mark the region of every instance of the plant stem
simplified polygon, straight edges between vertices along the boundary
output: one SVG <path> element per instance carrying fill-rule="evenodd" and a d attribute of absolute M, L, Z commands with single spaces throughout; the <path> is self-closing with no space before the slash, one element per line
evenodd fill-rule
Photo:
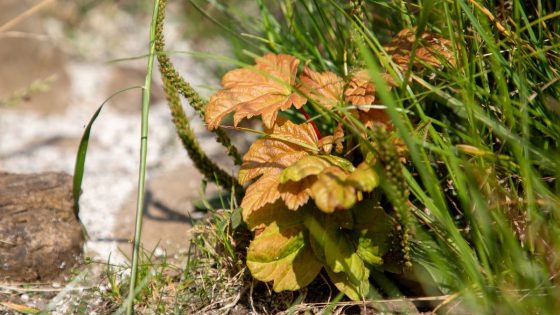
<path fill-rule="evenodd" d="M 306 120 L 310 123 L 311 123 L 312 127 L 313 127 L 318 139 L 321 139 L 322 137 L 322 136 L 317 126 L 314 121 L 310 120 L 311 119 L 309 114 L 307 113 L 303 107 L 302 106 L 299 110 L 304 116 Z"/>
<path fill-rule="evenodd" d="M 142 224 L 142 217 L 144 205 L 146 165 L 148 128 L 148 117 L 150 98 L 152 74 L 155 54 L 155 40 L 156 26 L 159 4 L 159 0 L 154 0 L 153 12 L 150 29 L 150 44 L 147 70 L 143 92 L 142 99 L 141 131 L 140 161 L 137 199 L 136 218 L 134 242 L 132 262 L 132 268 L 130 278 L 129 294 L 126 302 L 127 306 L 126 310 L 126 314 L 130 315 L 133 311 L 133 305 L 135 294 L 135 290 L 138 266 L 140 243 Z"/>

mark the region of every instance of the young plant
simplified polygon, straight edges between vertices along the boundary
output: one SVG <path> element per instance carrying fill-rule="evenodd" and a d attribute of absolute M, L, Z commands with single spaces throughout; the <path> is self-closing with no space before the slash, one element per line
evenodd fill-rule
<path fill-rule="evenodd" d="M 383 167 L 402 180 L 401 159 L 395 146 L 396 141 L 390 133 L 391 125 L 383 110 L 370 106 L 376 102 L 375 88 L 366 71 L 358 69 L 345 79 L 332 72 L 316 72 L 308 65 L 298 74 L 299 59 L 283 54 L 268 54 L 256 59 L 255 66 L 232 70 L 222 77 L 222 89 L 212 96 L 205 111 L 205 119 L 210 130 L 217 128 L 225 116 L 232 113 L 235 127 L 242 119 L 262 116 L 264 136 L 252 144 L 245 156 L 238 175 L 238 182 L 243 185 L 253 181 L 247 188 L 241 204 L 243 219 L 254 235 L 247 252 L 247 264 L 253 276 L 262 281 L 272 281 L 274 291 L 297 290 L 309 284 L 323 268 L 337 288 L 353 300 L 361 300 L 368 296 L 370 288 L 369 277 L 371 268 L 400 272 L 402 267 L 411 265 L 408 250 L 407 198 L 406 187 L 397 180 L 393 181 L 395 190 L 402 188 L 400 194 L 394 194 L 395 211 L 385 211 L 381 205 L 381 194 L 375 190 L 380 180 L 375 168 Z M 332 128 L 333 135 L 322 136 L 315 121 L 296 123 L 278 115 L 293 107 L 308 117 L 305 107 L 320 112 L 328 112 L 338 120 Z M 403 62 L 407 51 L 398 41 L 394 46 L 395 55 Z M 417 59 L 434 64 L 436 59 L 427 49 L 422 48 L 424 54 Z M 355 142 L 359 148 L 373 147 L 378 154 L 364 153 L 348 146 Z M 343 125 L 350 130 L 361 130 L 357 137 L 345 137 Z M 396 85 L 389 75 L 384 75 L 389 85 Z M 400 32 L 396 40 L 408 33 Z"/>

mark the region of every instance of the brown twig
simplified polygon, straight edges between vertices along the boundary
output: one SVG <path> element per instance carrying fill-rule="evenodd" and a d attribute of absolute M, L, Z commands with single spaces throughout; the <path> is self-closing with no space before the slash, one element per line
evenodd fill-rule
<path fill-rule="evenodd" d="M 459 297 L 460 294 L 457 291 L 456 293 L 449 295 L 448 296 L 448 297 L 439 304 L 432 310 L 432 314 L 437 314 L 437 311 L 442 307 L 446 305 L 458 297 Z"/>

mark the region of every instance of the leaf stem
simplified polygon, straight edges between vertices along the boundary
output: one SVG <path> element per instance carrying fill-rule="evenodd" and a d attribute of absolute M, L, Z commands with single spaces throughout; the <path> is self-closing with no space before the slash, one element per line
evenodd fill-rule
<path fill-rule="evenodd" d="M 133 252 L 131 273 L 130 277 L 129 294 L 126 303 L 126 314 L 129 315 L 133 313 L 133 307 L 138 267 L 139 254 L 141 234 L 142 224 L 142 217 L 144 205 L 146 167 L 147 148 L 148 126 L 148 117 L 150 101 L 151 84 L 154 60 L 156 26 L 159 4 L 159 0 L 154 0 L 154 5 L 150 29 L 150 44 L 146 75 L 142 98 L 141 131 L 140 161 L 137 200 L 136 219 Z"/>
<path fill-rule="evenodd" d="M 310 115 L 307 113 L 303 107 L 302 106 L 299 110 L 304 116 L 307 121 L 311 124 L 316 134 L 318 139 L 321 139 L 322 137 L 322 136 L 315 122 L 312 120 L 311 119 Z"/>

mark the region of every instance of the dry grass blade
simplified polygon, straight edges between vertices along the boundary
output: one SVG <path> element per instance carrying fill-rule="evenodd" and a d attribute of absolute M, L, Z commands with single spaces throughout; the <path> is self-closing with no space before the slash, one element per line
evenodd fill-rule
<path fill-rule="evenodd" d="M 460 296 L 460 294 L 459 293 L 455 293 L 451 295 L 449 295 L 439 304 L 432 310 L 432 314 L 437 314 L 437 311 L 454 300 Z"/>
<path fill-rule="evenodd" d="M 39 314 L 41 311 L 38 309 L 34 308 L 24 305 L 17 304 L 9 302 L 0 302 L 0 306 L 1 305 L 9 309 L 22 314 Z"/>
<path fill-rule="evenodd" d="M 18 24 L 22 21 L 46 7 L 50 4 L 56 1 L 57 0 L 43 0 L 27 10 L 0 26 L 0 33 L 5 32 Z"/>

